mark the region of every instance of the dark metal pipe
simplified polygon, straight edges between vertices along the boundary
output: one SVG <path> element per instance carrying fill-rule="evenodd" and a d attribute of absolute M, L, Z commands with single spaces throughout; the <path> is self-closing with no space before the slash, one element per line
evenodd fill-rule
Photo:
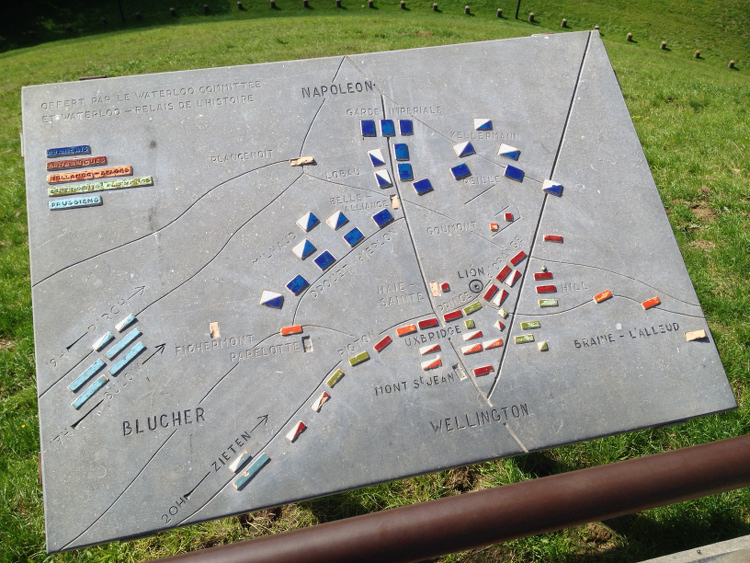
<path fill-rule="evenodd" d="M 203 563 L 227 563 L 255 561 L 274 562 L 414 561 L 590 522 L 604 520 L 638 511 L 718 493 L 750 485 L 750 434 L 674 451 L 493 488 L 347 519 L 167 558 L 159 561 L 191 561 Z"/>

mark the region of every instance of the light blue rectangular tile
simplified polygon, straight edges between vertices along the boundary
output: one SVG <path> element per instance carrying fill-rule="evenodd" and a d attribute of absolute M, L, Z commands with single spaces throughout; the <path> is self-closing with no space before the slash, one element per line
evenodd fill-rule
<path fill-rule="evenodd" d="M 87 388 L 85 392 L 76 399 L 71 405 L 76 409 L 80 409 L 81 406 L 97 392 L 100 388 L 106 384 L 109 380 L 106 375 L 103 374 L 93 383 Z"/>
<path fill-rule="evenodd" d="M 134 347 L 129 350 L 125 356 L 124 356 L 110 368 L 109 373 L 114 376 L 115 376 L 123 369 L 136 357 L 146 348 L 142 342 L 138 342 Z"/>
<path fill-rule="evenodd" d="M 110 360 L 117 356 L 120 352 L 128 346 L 137 338 L 141 335 L 141 331 L 137 328 L 134 329 L 108 350 L 105 355 Z"/>
<path fill-rule="evenodd" d="M 99 371 L 104 367 L 105 363 L 102 359 L 98 359 L 95 363 L 90 366 L 82 373 L 69 385 L 69 389 L 74 392 L 76 392 L 92 377 Z"/>
<path fill-rule="evenodd" d="M 234 481 L 233 485 L 237 490 L 241 490 L 270 459 L 268 455 L 265 452 L 258 456 L 255 460 L 241 475 L 239 478 Z"/>

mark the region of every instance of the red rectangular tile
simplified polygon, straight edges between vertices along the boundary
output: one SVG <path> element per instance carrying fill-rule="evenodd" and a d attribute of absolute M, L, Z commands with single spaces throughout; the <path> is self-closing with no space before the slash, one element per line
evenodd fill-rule
<path fill-rule="evenodd" d="M 547 242 L 553 242 L 562 243 L 564 238 L 560 235 L 556 235 L 546 234 L 547 235 L 543 235 L 543 240 Z"/>
<path fill-rule="evenodd" d="M 488 366 L 484 366 L 478 367 L 473 369 L 473 372 L 474 376 L 482 376 L 487 375 L 493 372 L 494 370 L 494 366 L 492 365 L 486 365 Z"/>
<path fill-rule="evenodd" d="M 374 350 L 379 353 L 392 342 L 392 338 L 388 335 L 385 337 L 373 346 Z"/>
<path fill-rule="evenodd" d="M 536 281 L 553 279 L 553 275 L 551 272 L 547 271 L 545 272 L 535 272 L 534 275 L 534 280 Z"/>
<path fill-rule="evenodd" d="M 556 292 L 556 286 L 554 285 L 544 285 L 540 286 L 536 286 L 536 289 L 537 293 L 552 293 Z"/>
<path fill-rule="evenodd" d="M 521 251 L 513 257 L 510 261 L 510 263 L 514 266 L 516 266 L 521 262 L 527 257 L 526 253 L 523 251 Z"/>
<path fill-rule="evenodd" d="M 444 318 L 445 322 L 450 322 L 459 319 L 463 317 L 463 314 L 461 310 L 458 310 L 451 312 L 444 315 Z"/>
<path fill-rule="evenodd" d="M 499 273 L 496 277 L 496 278 L 499 282 L 503 282 L 508 275 L 509 275 L 512 270 L 512 268 L 506 265 Z"/>
<path fill-rule="evenodd" d="M 436 317 L 431 318 L 423 320 L 418 322 L 418 325 L 420 329 L 424 329 L 434 327 L 439 325 L 439 323 Z"/>
<path fill-rule="evenodd" d="M 482 297 L 489 302 L 498 290 L 498 287 L 493 284 L 487 290 Z"/>

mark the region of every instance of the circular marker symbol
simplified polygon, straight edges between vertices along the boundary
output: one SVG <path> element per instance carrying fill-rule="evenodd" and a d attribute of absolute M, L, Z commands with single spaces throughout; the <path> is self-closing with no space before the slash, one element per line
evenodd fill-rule
<path fill-rule="evenodd" d="M 478 279 L 474 279 L 469 282 L 469 289 L 474 293 L 478 293 L 482 291 L 483 287 L 483 283 Z"/>

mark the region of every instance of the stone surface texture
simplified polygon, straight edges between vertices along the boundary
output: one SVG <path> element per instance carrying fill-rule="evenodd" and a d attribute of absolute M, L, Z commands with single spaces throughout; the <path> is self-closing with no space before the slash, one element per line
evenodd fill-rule
<path fill-rule="evenodd" d="M 579 32 L 490 42 L 27 87 L 23 92 L 24 139 L 46 526 L 49 551 L 61 551 L 423 473 L 724 411 L 737 406 L 598 32 Z M 77 156 L 47 156 L 46 149 L 85 146 L 109 167 L 132 166 L 132 175 L 114 189 L 94 189 L 102 205 L 51 209 L 49 203 L 71 195 L 48 195 L 47 162 Z M 513 266 L 519 276 L 500 305 L 484 299 L 498 274 L 524 251 Z M 430 180 L 431 192 L 400 179 L 394 155 L 394 143 L 406 143 L 414 180 Z M 302 261 L 291 250 L 306 238 L 316 250 Z M 305 232 L 296 222 L 310 211 L 321 220 Z M 335 230 L 324 222 L 338 211 L 349 221 Z M 520 150 L 517 160 L 497 154 L 502 143 Z M 450 169 L 465 162 L 471 174 L 456 181 Z M 541 190 L 546 179 L 564 186 L 559 196 Z M 380 189 L 375 172 L 386 171 L 394 186 Z M 387 162 L 376 170 L 367 153 L 376 149 Z M 686 342 L 685 332 L 704 329 L 707 338 Z M 284 438 L 300 420 L 306 426 L 292 442 Z M 453 146 L 470 143 L 474 153 L 459 157 Z M 523 172 L 520 181 L 504 176 L 509 164 Z M 97 351 L 93 345 L 109 332 L 116 337 Z M 382 136 L 382 119 L 393 120 L 394 131 Z M 99 360 L 79 388 L 69 386 Z M 515 337 L 531 333 L 535 343 L 515 344 Z M 491 121 L 491 129 L 475 130 L 474 119 Z M 469 330 L 481 330 L 482 338 L 463 342 Z M 608 289 L 613 296 L 599 304 L 592 298 Z M 553 277 L 537 284 L 532 274 L 544 271 Z M 660 304 L 645 311 L 641 304 L 655 296 Z M 420 349 L 434 343 L 439 351 L 421 356 Z M 229 470 L 245 450 L 251 458 Z M 563 243 L 542 240 L 548 234 L 561 236 Z M 536 285 L 547 287 L 542 307 Z M 520 329 L 527 321 L 539 321 L 538 328 Z M 330 255 L 323 270 L 315 259 Z"/>

